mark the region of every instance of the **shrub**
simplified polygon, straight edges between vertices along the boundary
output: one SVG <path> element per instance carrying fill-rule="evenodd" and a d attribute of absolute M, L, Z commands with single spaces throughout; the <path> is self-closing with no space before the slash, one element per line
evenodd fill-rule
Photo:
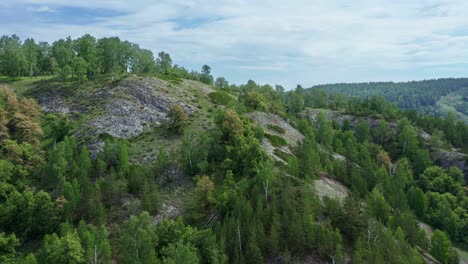
<path fill-rule="evenodd" d="M 272 130 L 278 133 L 283 134 L 286 132 L 285 129 L 282 128 L 282 127 L 275 125 L 268 124 L 267 127 Z"/>
<path fill-rule="evenodd" d="M 272 144 L 272 145 L 277 146 L 285 146 L 287 145 L 287 141 L 283 138 L 279 136 L 265 133 L 265 137 L 269 139 Z"/>
<path fill-rule="evenodd" d="M 213 92 L 208 95 L 213 102 L 217 104 L 226 106 L 230 105 L 234 103 L 234 100 L 228 93 L 224 92 L 218 91 L 217 92 Z"/>

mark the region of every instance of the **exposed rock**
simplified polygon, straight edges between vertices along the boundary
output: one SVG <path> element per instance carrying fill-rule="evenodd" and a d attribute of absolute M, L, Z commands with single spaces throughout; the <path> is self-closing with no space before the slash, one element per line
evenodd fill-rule
<path fill-rule="evenodd" d="M 144 78 L 146 79 L 130 80 L 124 79 L 117 87 L 110 89 L 104 94 L 96 95 L 106 98 L 107 103 L 105 105 L 103 114 L 90 121 L 91 126 L 95 128 L 97 135 L 105 133 L 118 138 L 131 138 L 140 134 L 147 127 L 160 124 L 166 120 L 166 115 L 172 105 L 177 104 L 181 106 L 187 114 L 191 114 L 196 111 L 196 107 L 182 102 L 171 96 L 164 94 L 165 82 L 155 78 Z"/>
<path fill-rule="evenodd" d="M 252 120 L 256 125 L 261 125 L 266 133 L 279 136 L 285 139 L 289 146 L 274 147 L 268 139 L 264 138 L 261 143 L 263 149 L 276 161 L 286 164 L 286 161 L 279 157 L 275 153 L 275 149 L 287 154 L 293 155 L 291 149 L 297 146 L 298 142 L 305 137 L 298 131 L 283 119 L 277 115 L 260 112 L 252 112 L 247 114 Z M 284 133 L 280 133 L 277 131 L 271 128 L 273 126 L 279 127 L 284 130 Z"/>
<path fill-rule="evenodd" d="M 196 102 L 195 98 L 187 93 L 188 87 L 174 86 L 165 81 L 151 77 L 129 76 L 117 83 L 102 87 L 87 87 L 86 89 L 68 92 L 68 97 L 64 97 L 65 91 L 59 90 L 55 91 L 49 96 L 43 96 L 37 99 L 44 112 L 65 114 L 82 114 L 85 118 L 84 122 L 81 122 L 75 133 L 76 137 L 86 138 L 92 157 L 96 157 L 103 148 L 104 143 L 98 135 L 107 134 L 113 137 L 128 139 L 139 135 L 146 129 L 166 121 L 166 115 L 172 105 L 179 104 L 189 116 L 196 111 L 197 107 L 186 102 Z"/>
<path fill-rule="evenodd" d="M 247 114 L 256 124 L 260 124 L 267 133 L 275 135 L 282 137 L 287 141 L 289 145 L 293 146 L 297 146 L 298 141 L 302 140 L 305 137 L 301 133 L 280 117 L 276 115 L 262 112 L 252 112 Z M 285 133 L 280 133 L 270 128 L 270 126 L 276 126 L 284 129 Z"/>
<path fill-rule="evenodd" d="M 344 114 L 336 111 L 331 111 L 327 110 L 307 108 L 304 112 L 303 115 L 307 117 L 312 121 L 315 122 L 319 113 L 322 112 L 326 115 L 327 119 L 331 120 L 335 120 L 341 127 L 346 119 L 348 119 L 351 127 L 355 127 L 359 122 L 364 121 L 368 124 L 369 128 L 373 131 L 375 131 L 378 129 L 381 119 L 377 117 L 371 116 L 366 116 L 362 117 Z M 397 126 L 397 122 L 389 122 L 390 131 L 395 133 Z"/>
<path fill-rule="evenodd" d="M 327 197 L 341 201 L 343 201 L 346 197 L 348 194 L 348 190 L 346 186 L 334 179 L 324 174 L 322 174 L 319 179 L 314 181 L 314 186 L 317 194 L 319 198 Z"/>
<path fill-rule="evenodd" d="M 60 95 L 54 95 L 56 96 L 46 97 L 42 97 L 38 99 L 38 103 L 41 105 L 42 109 L 43 112 L 48 113 L 59 113 L 63 115 L 70 114 L 71 112 L 70 108 L 64 97 Z"/>
<path fill-rule="evenodd" d="M 454 166 L 458 167 L 464 173 L 465 181 L 467 181 L 468 183 L 468 155 L 458 152 L 454 151 L 450 151 L 439 149 L 435 150 L 431 153 L 431 157 L 433 161 L 434 159 L 435 164 L 439 166 L 444 168 L 448 168 Z"/>

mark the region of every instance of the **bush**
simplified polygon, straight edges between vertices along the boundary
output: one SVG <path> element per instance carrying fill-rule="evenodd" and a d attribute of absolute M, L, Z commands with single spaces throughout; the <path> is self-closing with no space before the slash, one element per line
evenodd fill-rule
<path fill-rule="evenodd" d="M 234 103 L 234 99 L 227 93 L 226 92 L 216 91 L 218 92 L 213 92 L 208 95 L 213 102 L 217 104 L 226 106 L 231 105 Z"/>
<path fill-rule="evenodd" d="M 287 141 L 283 138 L 279 136 L 265 133 L 265 137 L 269 139 L 272 144 L 272 145 L 277 146 L 285 146 L 287 145 Z"/>
<path fill-rule="evenodd" d="M 287 153 L 278 149 L 274 149 L 274 154 L 278 157 L 285 161 L 287 161 L 291 159 L 292 158 L 294 158 L 294 155 Z"/>
<path fill-rule="evenodd" d="M 275 125 L 268 124 L 267 127 L 272 130 L 278 133 L 283 134 L 286 132 L 285 129 L 282 128 L 282 127 Z"/>

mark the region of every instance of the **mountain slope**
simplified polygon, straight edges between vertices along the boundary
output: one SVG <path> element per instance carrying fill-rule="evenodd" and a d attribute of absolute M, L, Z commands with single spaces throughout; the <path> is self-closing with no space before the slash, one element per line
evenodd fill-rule
<path fill-rule="evenodd" d="M 402 109 L 413 109 L 426 114 L 441 115 L 445 115 L 449 112 L 454 112 L 459 119 L 468 122 L 468 116 L 466 108 L 466 92 L 468 88 L 468 78 L 461 78 L 459 79 L 444 79 L 404 82 L 397 83 L 391 82 L 350 83 L 318 85 L 309 89 L 318 89 L 333 94 L 343 94 L 354 97 L 365 98 L 378 95 L 395 104 Z"/>

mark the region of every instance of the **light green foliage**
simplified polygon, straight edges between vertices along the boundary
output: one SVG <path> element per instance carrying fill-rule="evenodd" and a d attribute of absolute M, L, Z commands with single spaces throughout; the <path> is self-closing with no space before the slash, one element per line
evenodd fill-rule
<path fill-rule="evenodd" d="M 80 239 L 76 231 L 68 231 L 65 235 L 60 237 L 54 233 L 51 235 L 46 235 L 44 238 L 43 246 L 40 251 L 38 259 L 39 263 L 50 264 L 61 264 L 65 263 L 72 264 L 76 264 L 85 263 L 84 251 L 80 243 L 81 243 Z"/>
<path fill-rule="evenodd" d="M 380 221 L 385 224 L 390 214 L 391 207 L 388 204 L 385 200 L 384 196 L 383 195 L 379 190 L 375 189 L 373 189 L 372 193 L 368 196 L 367 202 L 371 215 L 375 217 Z"/>
<path fill-rule="evenodd" d="M 436 230 L 433 234 L 431 240 L 431 244 L 430 253 L 438 260 L 443 264 L 449 263 L 448 262 L 450 248 L 451 246 L 450 241 L 446 235 L 441 231 L 440 230 Z"/>
<path fill-rule="evenodd" d="M 316 136 L 317 142 L 323 145 L 328 148 L 332 146 L 333 135 L 333 131 L 331 127 L 330 123 L 325 114 L 325 113 L 321 112 L 317 115 L 316 126 Z"/>
<path fill-rule="evenodd" d="M 5 263 L 15 258 L 16 256 L 16 248 L 20 245 L 19 241 L 14 234 L 7 235 L 3 232 L 1 233 L 0 234 L 0 262 L 5 262 Z"/>
<path fill-rule="evenodd" d="M 78 232 L 84 252 L 84 258 L 86 263 L 99 264 L 107 264 L 111 263 L 111 246 L 108 239 L 108 232 L 104 226 L 97 228 L 91 225 L 87 225 L 82 219 L 78 226 Z"/>
<path fill-rule="evenodd" d="M 119 252 L 119 256 L 118 263 L 138 264 L 142 263 L 151 264 L 156 262 L 156 256 L 155 247 L 158 242 L 158 238 L 151 223 L 151 216 L 146 212 L 144 212 L 138 216 L 131 216 L 129 220 L 124 223 L 118 244 Z"/>

